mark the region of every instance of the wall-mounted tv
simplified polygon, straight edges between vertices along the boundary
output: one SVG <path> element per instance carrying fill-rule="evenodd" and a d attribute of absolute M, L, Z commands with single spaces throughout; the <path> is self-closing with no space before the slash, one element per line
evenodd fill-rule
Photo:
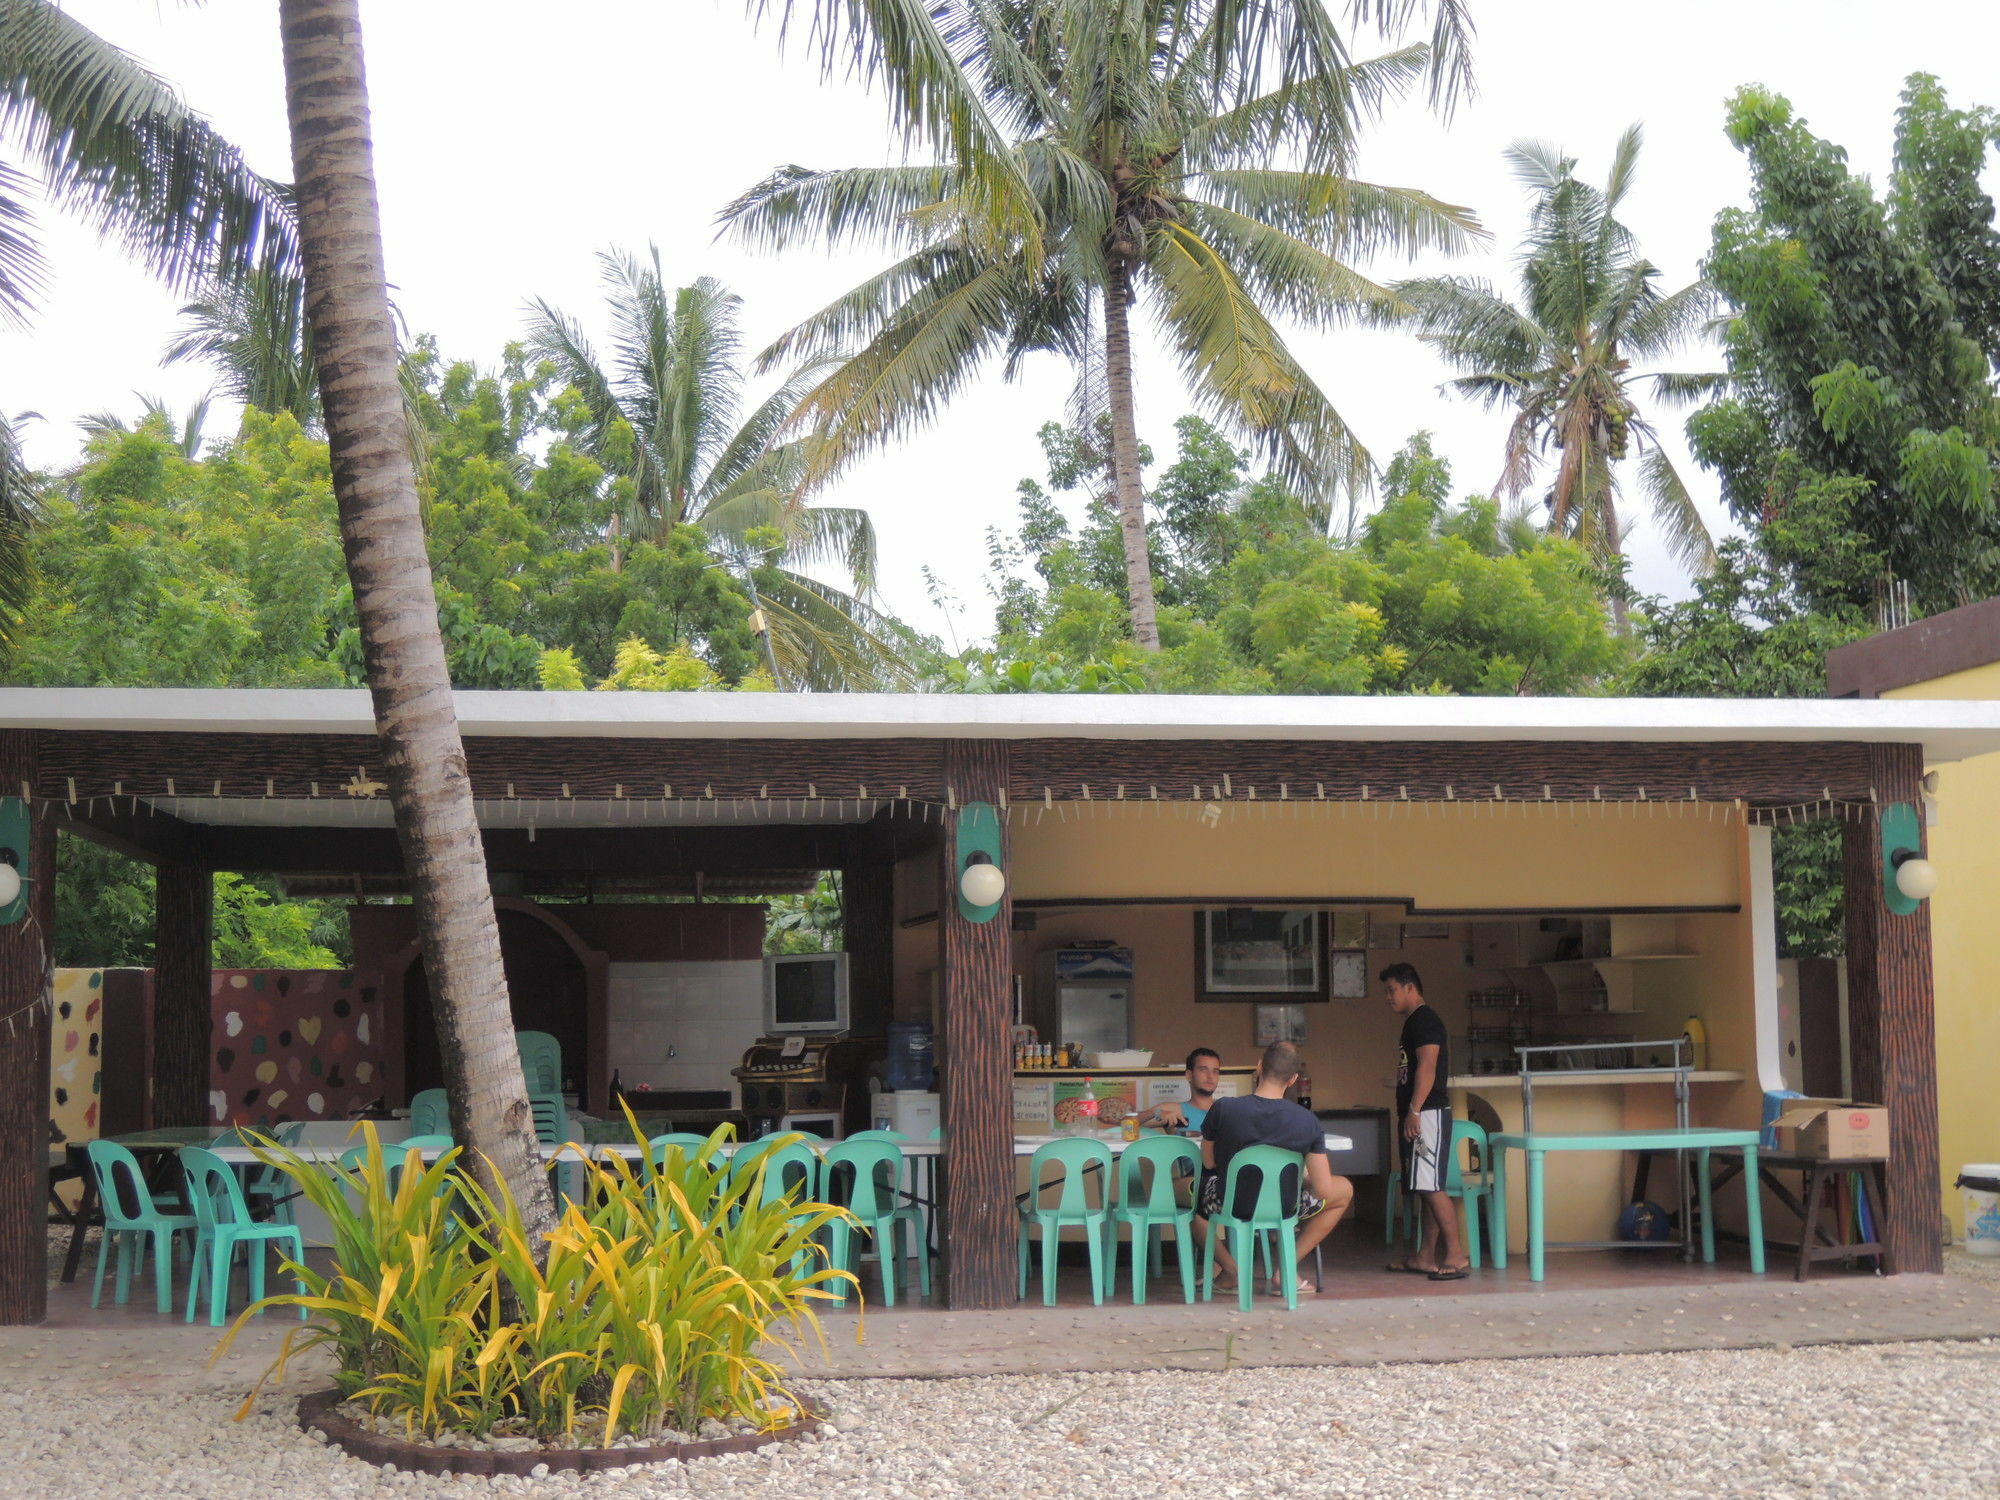
<path fill-rule="evenodd" d="M 767 1034 L 840 1033 L 849 1030 L 848 953 L 841 952 L 766 957 L 764 961 L 764 1024 Z"/>

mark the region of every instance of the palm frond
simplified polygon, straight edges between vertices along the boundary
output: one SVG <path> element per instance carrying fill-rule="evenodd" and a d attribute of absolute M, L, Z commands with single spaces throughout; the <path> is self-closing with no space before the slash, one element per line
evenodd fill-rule
<path fill-rule="evenodd" d="M 194 361 L 209 365 L 225 395 L 259 411 L 291 413 L 308 431 L 317 430 L 320 418 L 319 392 L 313 360 L 311 327 L 304 313 L 303 283 L 298 277 L 271 275 L 260 271 L 241 281 L 216 283 L 204 289 L 202 296 L 181 308 L 182 322 L 164 349 L 163 364 Z"/>
<path fill-rule="evenodd" d="M 28 542 L 28 533 L 40 507 L 39 478 L 28 463 L 20 440 L 20 425 L 35 414 L 22 412 L 11 419 L 0 412 L 0 648 L 19 644 L 21 621 L 33 595 L 35 578 Z"/>
<path fill-rule="evenodd" d="M 1731 390 L 1734 378 L 1726 372 L 1659 372 L 1639 377 L 1651 382 L 1657 395 L 1673 404 L 1684 405 L 1726 394 Z"/>
<path fill-rule="evenodd" d="M 1622 341 L 1630 356 L 1636 359 L 1657 357 L 1670 352 L 1691 338 L 1705 334 L 1720 303 L 1715 290 L 1706 280 L 1699 280 L 1673 293 L 1657 297 L 1627 322 L 1623 331 Z"/>
<path fill-rule="evenodd" d="M 936 236 L 935 218 L 919 221 L 919 215 L 958 195 L 959 176 L 947 166 L 907 166 L 821 171 L 790 164 L 780 168 L 725 207 L 716 220 L 738 240 L 759 248 L 783 250 L 816 243 L 833 245 L 857 239 L 908 245 L 930 243 Z"/>
<path fill-rule="evenodd" d="M 802 321 L 758 354 L 754 365 L 759 374 L 796 359 L 810 360 L 864 346 L 878 336 L 910 300 L 928 287 L 976 273 L 978 259 L 963 247 L 946 245 L 922 249 L 894 263 Z"/>
<path fill-rule="evenodd" d="M 34 216 L 26 198 L 33 190 L 29 178 L 0 161 L 0 325 L 25 326 L 34 298 L 46 285 L 46 265 L 33 232 Z"/>
<path fill-rule="evenodd" d="M 1263 163 L 1300 140 L 1305 146 L 1304 164 L 1313 171 L 1338 172 L 1349 164 L 1353 154 L 1355 125 L 1360 117 L 1372 117 L 1414 85 L 1428 70 L 1429 51 L 1421 46 L 1411 46 L 1350 65 L 1333 75 L 1302 77 L 1217 114 L 1201 108 L 1200 117 L 1185 133 L 1182 150 L 1191 170 Z M 1328 119 L 1340 121 L 1341 129 L 1324 128 Z"/>
<path fill-rule="evenodd" d="M 1470 278 L 1436 277 L 1396 283 L 1391 290 L 1407 311 L 1390 319 L 1411 327 L 1422 341 L 1434 348 L 1448 363 L 1473 374 L 1501 373 L 1518 378 L 1548 363 L 1550 337 L 1538 322 L 1495 292 L 1488 283 Z"/>
<path fill-rule="evenodd" d="M 1459 255 L 1475 249 L 1489 237 L 1471 210 L 1436 199 L 1421 191 L 1366 182 L 1334 174 L 1262 169 L 1225 169 L 1201 174 L 1201 196 L 1223 207 L 1271 225 L 1300 240 L 1333 253 L 1365 257 L 1388 253 L 1407 255 L 1429 252 Z"/>
<path fill-rule="evenodd" d="M 634 530 L 653 523 L 661 514 L 665 481 L 634 419 L 625 411 L 620 393 L 578 323 L 544 300 L 535 298 L 527 305 L 530 316 L 526 342 L 532 354 L 553 366 L 559 380 L 578 394 L 588 418 L 583 444 L 603 461 L 615 455 L 625 473 L 633 482 Z"/>
<path fill-rule="evenodd" d="M 818 691 L 878 691 L 909 687 L 914 679 L 908 657 L 895 637 L 894 621 L 853 596 L 808 575 L 788 569 L 760 570 L 756 597 L 766 613 L 771 645 L 784 685 L 799 684 Z"/>
<path fill-rule="evenodd" d="M 1621 135 L 1614 149 L 1612 162 L 1603 195 L 1607 207 L 1615 209 L 1631 187 L 1636 175 L 1638 157 L 1643 143 L 1643 128 L 1639 122 L 1633 122 Z"/>
<path fill-rule="evenodd" d="M 1639 460 L 1640 488 L 1669 553 L 1693 573 L 1702 575 L 1712 570 L 1717 558 L 1713 537 L 1667 452 L 1655 441 L 1649 442 Z"/>
<path fill-rule="evenodd" d="M 274 275 L 297 274 L 299 261 L 295 222 L 287 188 L 249 169 L 236 148 L 190 110 L 162 80 L 48 0 L 0 0 L 0 128 L 13 132 L 39 170 L 47 200 L 82 217 L 106 237 L 120 243 L 172 287 L 186 288 L 208 278 L 237 279 L 259 270 Z M 25 295 L 27 287 L 14 279 L 13 295 Z"/>
<path fill-rule="evenodd" d="M 1182 212 L 1187 226 L 1222 256 L 1248 290 L 1263 305 L 1314 326 L 1327 326 L 1347 320 L 1364 304 L 1394 304 L 1394 294 L 1332 256 L 1259 220 L 1213 204 L 1189 203 Z"/>
<path fill-rule="evenodd" d="M 1539 140 L 1518 140 L 1503 148 L 1502 157 L 1510 164 L 1516 178 L 1532 190 L 1542 194 L 1552 192 L 1571 177 L 1577 162 L 1551 143 Z"/>

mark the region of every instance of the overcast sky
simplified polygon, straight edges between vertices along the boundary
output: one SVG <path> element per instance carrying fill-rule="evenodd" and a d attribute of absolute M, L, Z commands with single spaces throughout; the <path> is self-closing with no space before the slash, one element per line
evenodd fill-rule
<path fill-rule="evenodd" d="M 544 295 L 602 330 L 595 250 L 658 243 L 669 278 L 716 275 L 742 294 L 753 348 L 880 266 L 880 254 L 765 256 L 714 239 L 715 210 L 779 163 L 837 166 L 894 160 L 881 103 L 853 84 L 822 82 L 806 58 L 781 56 L 774 28 L 753 29 L 739 0 L 363 0 L 389 276 L 411 328 L 436 335 L 445 354 L 491 364 L 521 328 L 524 298 Z M 1720 130 L 1726 97 L 1753 80 L 1787 95 L 1817 132 L 1846 146 L 1855 168 L 1880 178 L 1888 169 L 1895 96 L 1912 70 L 1940 74 L 1955 104 L 1999 103 L 2000 6 L 1973 0 L 1917 0 L 1892 8 L 1843 0 L 1686 0 L 1669 7 L 1606 4 L 1601 0 L 1475 1 L 1477 97 L 1442 124 L 1416 102 L 1394 109 L 1366 141 L 1360 173 L 1473 207 L 1495 234 L 1491 252 L 1450 268 L 1509 284 L 1526 201 L 1500 157 L 1507 142 L 1530 136 L 1558 143 L 1599 179 L 1617 133 L 1635 119 L 1647 130 L 1639 181 L 1623 215 L 1671 287 L 1694 278 L 1716 210 L 1747 200 L 1747 174 Z M 1016 385 L 981 381 L 932 430 L 859 467 L 828 499 L 869 508 L 881 537 L 883 602 L 925 627 L 966 643 L 988 630 L 984 530 L 1013 524 L 1015 482 L 1041 473 L 1035 428 L 1062 413 L 1071 378 L 1060 360 L 1042 356 Z M 32 331 L 0 333 L 0 408 L 41 413 L 27 433 L 31 458 L 51 467 L 74 459 L 82 413 L 136 408 L 135 391 L 186 405 L 208 386 L 199 368 L 158 366 L 178 302 L 82 231 L 53 218 L 43 226 L 55 273 Z M 73 0 L 70 11 L 173 82 L 268 174 L 290 177 L 275 6 L 270 0 Z M 1437 393 L 1446 371 L 1408 338 L 1383 332 L 1296 336 L 1302 359 L 1381 460 L 1413 430 L 1431 429 L 1462 494 L 1492 485 L 1506 419 Z M 1158 453 L 1172 453 L 1172 421 L 1190 408 L 1170 362 L 1149 349 L 1140 364 L 1140 429 Z M 1642 521 L 1629 544 L 1643 588 L 1680 594 L 1687 586 Z M 1678 413 L 1662 412 L 1687 477 L 1719 529 L 1714 483 L 1684 457 Z M 918 575 L 928 563 L 962 601 L 956 619 L 932 610 Z M 1715 351 L 1694 347 L 1680 367 L 1712 368 Z M 1445 267 L 1373 266 L 1382 278 Z"/>

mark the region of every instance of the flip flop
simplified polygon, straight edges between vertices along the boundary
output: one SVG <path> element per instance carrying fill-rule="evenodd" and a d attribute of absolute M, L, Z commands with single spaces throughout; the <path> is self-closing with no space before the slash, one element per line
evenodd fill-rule
<path fill-rule="evenodd" d="M 1435 1282 L 1455 1281 L 1469 1278 L 1469 1268 L 1460 1268 L 1444 1268 L 1428 1273 L 1428 1279 Z"/>
<path fill-rule="evenodd" d="M 1420 1266 L 1407 1261 L 1390 1263 L 1385 1267 L 1388 1272 L 1395 1273 L 1431 1276 L 1436 1274 L 1432 1268 Z"/>

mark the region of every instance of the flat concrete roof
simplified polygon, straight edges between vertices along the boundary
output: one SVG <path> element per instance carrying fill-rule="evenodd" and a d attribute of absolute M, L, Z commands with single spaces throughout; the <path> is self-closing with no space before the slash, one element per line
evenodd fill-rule
<path fill-rule="evenodd" d="M 461 729 L 468 736 L 701 739 L 839 739 L 843 738 L 1404 741 L 1807 742 L 1838 741 L 1921 744 L 1933 763 L 2000 751 L 2000 703 L 1962 701 L 1378 696 L 1374 697 L 716 693 L 469 691 L 455 694 Z M 258 689 L 0 688 L 0 727 L 152 733 L 190 732 L 321 735 L 373 733 L 370 699 L 364 690 Z"/>

